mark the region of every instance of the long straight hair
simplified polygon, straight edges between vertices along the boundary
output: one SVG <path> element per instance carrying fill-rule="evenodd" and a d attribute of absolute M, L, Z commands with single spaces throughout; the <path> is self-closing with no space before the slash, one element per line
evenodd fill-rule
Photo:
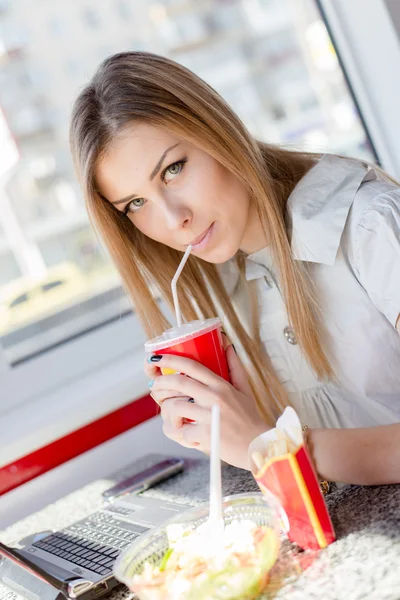
<path fill-rule="evenodd" d="M 155 286 L 168 305 L 173 306 L 170 282 L 182 257 L 181 252 L 163 245 L 143 235 L 138 229 L 98 192 L 96 184 L 96 169 L 117 135 L 132 124 L 142 122 L 162 128 L 202 149 L 232 173 L 243 183 L 258 214 L 279 271 L 280 283 L 290 322 L 295 329 L 300 346 L 317 377 L 329 379 L 332 375 L 332 367 L 321 343 L 322 325 L 307 264 L 293 259 L 285 219 L 286 202 L 294 187 L 315 163 L 319 155 L 291 151 L 261 142 L 252 137 L 238 117 L 215 90 L 186 68 L 164 57 L 142 52 L 128 52 L 111 56 L 102 63 L 92 80 L 78 96 L 73 108 L 70 132 L 70 142 L 76 170 L 83 190 L 91 223 L 104 242 L 117 268 L 148 338 L 161 334 L 169 325 L 154 295 Z M 248 285 L 250 300 L 254 308 L 252 330 L 247 331 L 233 305 L 216 266 L 191 255 L 180 277 L 180 304 L 184 320 L 220 316 L 226 329 L 240 349 L 260 411 L 266 423 L 272 425 L 288 400 L 260 340 L 255 293 Z M 239 253 L 237 257 L 239 269 L 243 272 L 243 259 Z"/>

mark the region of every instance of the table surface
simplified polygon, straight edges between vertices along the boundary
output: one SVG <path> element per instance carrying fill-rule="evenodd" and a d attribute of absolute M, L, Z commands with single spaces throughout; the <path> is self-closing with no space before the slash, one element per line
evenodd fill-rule
<path fill-rule="evenodd" d="M 311 565 L 301 574 L 275 592 L 274 599 L 280 600 L 400 600 L 400 485 L 373 487 L 343 486 L 327 497 L 327 502 L 338 539 L 334 544 L 316 554 Z M 128 474 L 155 463 L 160 457 L 156 455 L 150 455 L 136 462 L 133 466 L 118 473 L 109 478 L 96 481 L 12 525 L 1 533 L 1 541 L 12 544 L 35 532 L 52 529 L 56 530 L 88 515 L 101 505 L 101 493 L 114 482 L 123 479 Z M 187 460 L 184 472 L 147 491 L 144 495 L 191 505 L 199 505 L 208 500 L 208 459 Z M 257 485 L 249 472 L 224 465 L 222 471 L 223 495 L 259 491 Z M 111 600 L 127 600 L 135 597 L 125 588 L 120 588 L 106 596 Z M 0 585 L 0 600 L 21 600 L 20 596 Z"/>

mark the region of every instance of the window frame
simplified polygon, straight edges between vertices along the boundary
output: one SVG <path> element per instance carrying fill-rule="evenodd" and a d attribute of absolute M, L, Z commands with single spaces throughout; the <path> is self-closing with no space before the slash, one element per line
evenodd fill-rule
<path fill-rule="evenodd" d="M 133 381 L 133 375 L 142 365 L 140 358 L 143 354 L 144 333 L 135 314 L 128 313 L 89 332 L 82 334 L 13 367 L 8 364 L 4 351 L 0 348 L 0 416 L 7 415 L 7 420 L 2 419 L 0 431 L 13 422 L 9 418 L 14 412 L 16 432 L 20 435 L 17 416 L 22 408 L 28 407 L 28 412 L 38 406 L 45 410 L 47 397 L 49 403 L 54 402 L 55 392 L 64 397 L 69 386 L 84 378 L 85 384 L 79 392 L 79 386 L 75 386 L 75 394 L 69 406 L 67 398 L 58 418 L 87 401 L 90 378 L 98 387 L 103 381 L 107 399 L 100 406 L 90 405 L 94 417 L 143 394 L 144 383 L 142 379 Z M 396 100 L 400 97 L 400 45 L 395 27 L 384 0 L 369 0 L 367 11 L 364 0 L 314 0 L 320 9 L 339 57 L 352 93 L 360 110 L 366 129 L 383 167 L 394 176 L 400 177 L 400 113 Z M 122 390 L 116 385 L 118 368 L 129 369 L 130 363 L 133 369 L 121 379 Z M 77 426 L 88 418 L 89 404 L 86 409 L 74 417 Z M 379 35 L 379 44 L 370 44 L 371 21 Z M 50 426 L 51 410 L 48 415 L 43 415 L 43 424 L 48 420 Z M 385 56 L 391 56 L 385 63 Z"/>
<path fill-rule="evenodd" d="M 112 367 L 129 355 L 134 355 L 143 350 L 145 336 L 136 314 L 132 313 L 116 317 L 113 321 L 99 326 L 90 332 L 80 334 L 74 338 L 61 343 L 52 349 L 43 351 L 36 356 L 20 362 L 15 366 L 10 365 L 4 351 L 0 345 L 0 415 L 9 411 L 15 410 L 19 406 L 40 397 L 51 393 L 54 389 L 66 387 L 79 378 L 93 373 L 93 377 L 106 376 L 107 369 Z"/>
<path fill-rule="evenodd" d="M 385 0 L 368 0 L 368 9 L 363 0 L 315 0 L 323 17 L 349 86 L 350 91 L 360 111 L 362 120 L 382 167 L 395 177 L 400 178 L 400 117 L 397 100 L 400 96 L 400 45 L 399 36 Z M 379 37 L 378 43 L 371 43 L 371 22 Z"/>

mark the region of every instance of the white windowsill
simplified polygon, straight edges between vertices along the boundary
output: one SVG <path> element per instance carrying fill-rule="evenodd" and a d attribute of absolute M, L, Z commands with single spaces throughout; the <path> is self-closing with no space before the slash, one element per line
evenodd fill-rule
<path fill-rule="evenodd" d="M 143 349 L 125 356 L 112 363 L 80 377 L 74 382 L 64 386 L 56 391 L 21 405 L 2 417 L 1 427 L 2 433 L 0 441 L 0 467 L 28 454 L 124 405 L 148 393 L 147 380 L 143 370 Z"/>

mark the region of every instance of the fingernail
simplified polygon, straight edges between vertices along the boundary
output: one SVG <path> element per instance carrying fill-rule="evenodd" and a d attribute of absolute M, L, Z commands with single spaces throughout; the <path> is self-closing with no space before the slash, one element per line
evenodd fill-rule
<path fill-rule="evenodd" d="M 155 355 L 151 356 L 148 360 L 148 362 L 158 362 L 162 359 L 162 355 Z"/>
<path fill-rule="evenodd" d="M 196 403 L 195 402 L 194 398 L 190 398 L 189 397 L 188 402 L 192 403 Z"/>
<path fill-rule="evenodd" d="M 235 353 L 237 354 L 236 348 L 235 348 L 234 344 L 231 344 Z"/>
<path fill-rule="evenodd" d="M 153 386 L 154 382 L 154 380 L 150 380 L 148 384 L 148 387 L 151 388 Z"/>

